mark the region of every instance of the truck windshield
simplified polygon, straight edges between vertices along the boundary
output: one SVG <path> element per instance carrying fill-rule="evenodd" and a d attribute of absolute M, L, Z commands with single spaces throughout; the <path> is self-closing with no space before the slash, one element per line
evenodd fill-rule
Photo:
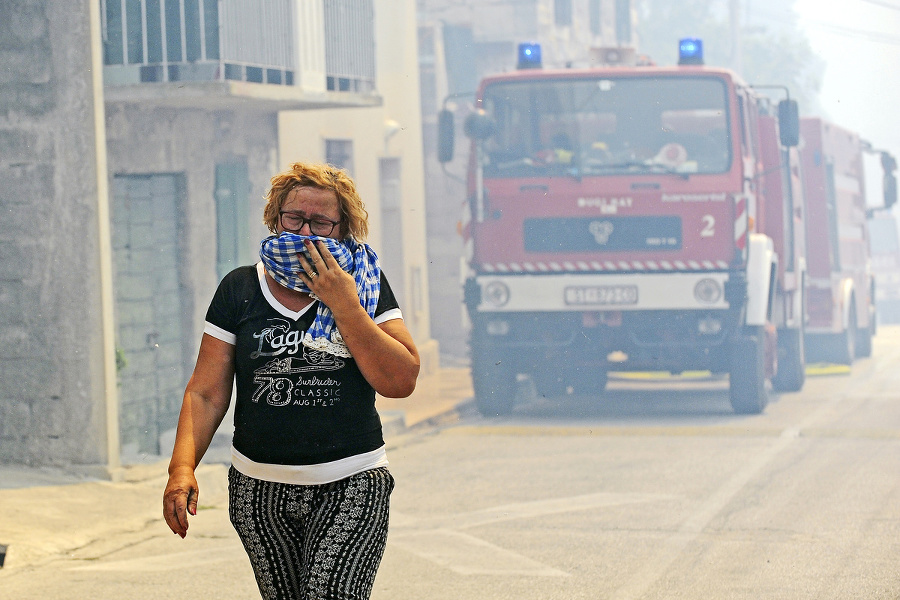
<path fill-rule="evenodd" d="M 732 156 L 728 122 L 727 88 L 723 79 L 707 76 L 652 77 L 551 78 L 520 82 L 498 82 L 485 88 L 482 105 L 495 122 L 495 134 L 484 143 L 485 177 L 535 177 L 569 174 L 577 177 L 632 174 L 675 173 L 682 175 L 721 173 L 730 170 Z"/>

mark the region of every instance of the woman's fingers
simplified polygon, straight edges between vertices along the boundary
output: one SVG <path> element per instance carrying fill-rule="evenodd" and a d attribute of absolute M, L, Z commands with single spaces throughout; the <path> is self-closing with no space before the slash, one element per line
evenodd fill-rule
<path fill-rule="evenodd" d="M 181 476 L 171 476 L 164 494 L 163 503 L 164 519 L 172 531 L 184 538 L 188 529 L 188 514 L 196 516 L 199 491 L 195 479 Z"/>
<path fill-rule="evenodd" d="M 315 247 L 324 264 L 326 265 L 329 270 L 335 268 L 341 269 L 336 259 L 325 244 L 320 240 L 315 243 Z"/>
<path fill-rule="evenodd" d="M 309 278 L 316 274 L 317 272 L 310 261 L 306 257 L 303 253 L 298 253 L 297 256 L 302 269 L 302 271 L 298 274 L 302 277 L 306 277 Z"/>
<path fill-rule="evenodd" d="M 305 240 L 304 244 L 309 254 L 309 259 L 304 253 L 298 253 L 298 259 L 303 270 L 300 276 L 312 281 L 326 272 L 334 269 L 341 270 L 339 265 L 334 257 L 322 241 L 318 241 L 315 243 L 311 240 Z"/>

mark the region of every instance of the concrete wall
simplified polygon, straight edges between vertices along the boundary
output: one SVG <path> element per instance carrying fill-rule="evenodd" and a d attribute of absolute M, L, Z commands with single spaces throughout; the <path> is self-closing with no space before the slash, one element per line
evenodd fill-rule
<path fill-rule="evenodd" d="M 109 176 L 169 173 L 182 173 L 185 180 L 185 203 L 178 218 L 183 224 L 181 253 L 184 264 L 179 274 L 183 291 L 189 303 L 186 333 L 195 341 L 188 353 L 189 374 L 193 367 L 207 309 L 218 282 L 216 271 L 216 217 L 214 197 L 215 167 L 217 163 L 240 158 L 247 159 L 251 189 L 251 227 L 250 256 L 258 256 L 258 242 L 269 233 L 262 223 L 263 198 L 269 185 L 270 178 L 277 168 L 277 120 L 274 112 L 207 110 L 196 108 L 149 107 L 145 105 L 108 103 L 106 109 Z"/>
<path fill-rule="evenodd" d="M 102 166 L 102 125 L 98 130 L 96 87 L 91 24 L 97 10 L 86 3 L 10 0 L 0 3 L 0 283 L 0 461 L 33 464 L 111 464 L 118 458 L 110 455 L 107 422 L 107 397 L 114 399 L 115 388 L 106 389 L 113 358 L 105 344 L 103 260 L 100 253 L 105 243 L 101 223 L 107 192 L 98 182 L 98 159 Z"/>

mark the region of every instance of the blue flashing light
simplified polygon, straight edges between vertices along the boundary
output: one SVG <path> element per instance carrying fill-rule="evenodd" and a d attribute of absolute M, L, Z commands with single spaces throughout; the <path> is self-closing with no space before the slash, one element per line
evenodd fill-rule
<path fill-rule="evenodd" d="M 518 47 L 518 60 L 517 67 L 518 69 L 541 68 L 542 65 L 541 50 L 540 44 L 534 43 L 521 43 Z"/>
<path fill-rule="evenodd" d="M 703 44 L 701 39 L 695 38 L 685 38 L 680 40 L 679 45 L 679 65 L 704 65 L 703 52 Z"/>

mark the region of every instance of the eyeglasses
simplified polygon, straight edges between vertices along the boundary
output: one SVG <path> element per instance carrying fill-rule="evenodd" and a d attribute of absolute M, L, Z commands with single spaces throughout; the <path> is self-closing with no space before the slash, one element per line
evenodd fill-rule
<path fill-rule="evenodd" d="M 280 221 L 283 230 L 293 233 L 298 232 L 305 224 L 309 224 L 309 229 L 312 234 L 319 236 L 330 236 L 334 228 L 341 221 L 332 221 L 320 218 L 306 218 L 296 213 L 284 211 L 280 211 Z"/>

